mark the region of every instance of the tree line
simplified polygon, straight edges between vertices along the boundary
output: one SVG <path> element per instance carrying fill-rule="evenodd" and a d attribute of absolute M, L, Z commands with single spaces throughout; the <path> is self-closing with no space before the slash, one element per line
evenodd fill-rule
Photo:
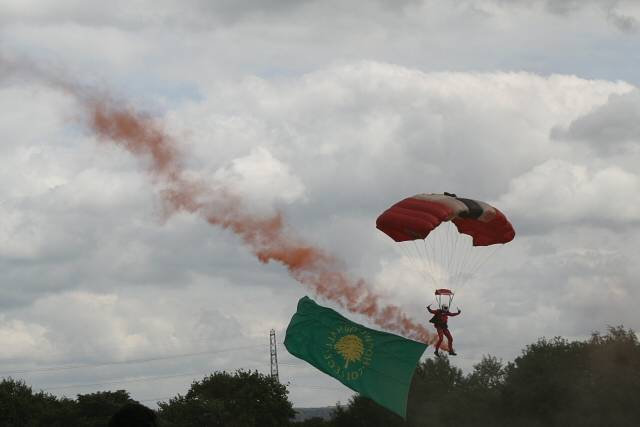
<path fill-rule="evenodd" d="M 517 425 L 526 427 L 581 426 L 640 426 L 640 344 L 634 331 L 615 326 L 605 334 L 594 333 L 585 341 L 571 341 L 558 337 L 550 339 L 543 338 L 525 348 L 513 361 L 505 363 L 492 356 L 486 356 L 467 374 L 451 364 L 451 360 L 446 357 L 427 359 L 420 363 L 414 375 L 408 401 L 407 420 L 402 419 L 368 399 L 355 394 L 345 405 L 337 405 L 328 420 L 317 418 L 296 422 L 292 421 L 295 414 L 286 385 L 256 371 L 216 372 L 192 384 L 187 393 L 160 403 L 157 411 L 152 411 L 133 400 L 126 390 L 108 391 L 79 395 L 74 399 L 57 397 L 41 391 L 35 392 L 21 380 L 7 378 L 0 382 L 0 425 L 9 427 L 28 426 L 143 426 L 190 427 L 216 426 L 239 427 L 356 427 L 487 426 L 496 427 Z M 137 411 L 149 421 L 126 424 Z"/>

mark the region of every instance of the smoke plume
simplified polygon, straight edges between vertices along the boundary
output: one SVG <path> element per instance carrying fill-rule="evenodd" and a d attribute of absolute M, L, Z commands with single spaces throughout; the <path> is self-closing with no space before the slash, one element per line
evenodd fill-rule
<path fill-rule="evenodd" d="M 77 98 L 83 110 L 82 115 L 88 128 L 102 140 L 112 142 L 147 162 L 148 170 L 158 190 L 167 214 L 184 211 L 199 215 L 210 224 L 230 230 L 244 242 L 262 263 L 277 262 L 283 265 L 295 280 L 308 287 L 316 294 L 332 301 L 351 312 L 366 315 L 372 322 L 381 327 L 427 343 L 433 343 L 435 338 L 424 326 L 411 320 L 398 306 L 381 304 L 380 296 L 374 293 L 364 280 L 351 278 L 345 273 L 336 259 L 321 249 L 302 241 L 286 224 L 281 213 L 268 217 L 251 213 L 243 203 L 242 199 L 227 188 L 216 186 L 187 177 L 182 164 L 182 156 L 175 141 L 163 130 L 160 122 L 154 120 L 98 91 L 73 85 L 66 79 L 48 75 L 29 66 L 31 76 L 61 89 Z"/>
<path fill-rule="evenodd" d="M 374 323 L 385 329 L 397 331 L 405 335 L 427 342 L 433 339 L 424 326 L 412 321 L 397 306 L 381 304 L 379 296 L 373 293 L 363 280 L 354 280 L 341 270 L 337 261 L 324 251 L 300 240 L 287 227 L 281 214 L 268 217 L 256 216 L 246 210 L 241 200 L 226 189 L 211 190 L 202 182 L 195 182 L 186 178 L 181 165 L 181 157 L 172 138 L 163 131 L 159 124 L 131 109 L 121 107 L 107 98 L 85 100 L 89 127 L 100 137 L 113 142 L 135 155 L 148 159 L 150 173 L 164 188 L 159 192 L 169 213 L 182 210 L 201 215 L 209 224 L 229 229 L 239 236 L 262 263 L 274 261 L 283 264 L 295 280 L 311 288 L 316 294 L 333 301 L 350 311 L 368 316 Z"/>

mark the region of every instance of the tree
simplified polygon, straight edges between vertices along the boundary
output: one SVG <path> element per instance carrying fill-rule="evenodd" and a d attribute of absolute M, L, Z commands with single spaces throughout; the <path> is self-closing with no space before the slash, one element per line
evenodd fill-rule
<path fill-rule="evenodd" d="M 102 427 L 106 426 L 112 416 L 126 404 L 135 403 L 126 390 L 118 390 L 114 392 L 108 391 L 98 392 L 76 396 L 75 411 L 80 426 L 85 427 Z"/>
<path fill-rule="evenodd" d="M 403 426 L 404 422 L 401 417 L 379 405 L 370 399 L 357 394 L 351 398 L 346 408 L 338 405 L 332 416 L 331 425 L 334 427 L 388 427 Z"/>
<path fill-rule="evenodd" d="M 522 355 L 508 365 L 501 397 L 501 406 L 505 424 L 528 426 L 614 426 L 621 427 L 637 425 L 640 418 L 640 407 L 637 403 L 637 397 L 640 393 L 640 346 L 635 332 L 619 327 L 609 329 L 608 335 L 602 336 L 595 332 L 588 342 L 572 342 L 559 338 L 551 340 L 542 339 L 526 348 Z"/>
<path fill-rule="evenodd" d="M 409 396 L 407 416 L 408 424 L 412 426 L 451 425 L 457 425 L 459 414 L 457 406 L 460 397 L 461 385 L 465 379 L 461 370 L 451 365 L 450 361 L 446 356 L 426 360 L 418 366 L 414 375 Z"/>
<path fill-rule="evenodd" d="M 289 425 L 289 420 L 296 415 L 287 396 L 288 392 L 286 387 L 270 376 L 266 376 L 257 372 L 239 370 L 232 375 L 226 372 L 217 372 L 199 381 L 194 382 L 185 396 L 178 396 L 167 403 L 160 403 L 160 416 L 174 426 L 204 426 L 251 427 L 255 426 L 266 427 L 277 427 Z"/>
<path fill-rule="evenodd" d="M 484 356 L 480 362 L 473 367 L 473 371 L 469 374 L 457 385 L 455 393 L 456 398 L 453 409 L 454 414 L 450 414 L 451 421 L 447 421 L 460 427 L 471 426 L 475 427 L 488 426 L 493 427 L 499 425 L 500 417 L 500 401 L 501 391 L 504 385 L 505 370 L 501 361 L 491 356 Z"/>
<path fill-rule="evenodd" d="M 9 427 L 52 426 L 74 426 L 73 402 L 67 399 L 58 400 L 55 396 L 42 392 L 34 393 L 30 387 L 26 385 L 24 381 L 7 378 L 0 381 L 0 425 Z"/>
<path fill-rule="evenodd" d="M 332 427 L 335 425 L 331 421 L 327 421 L 320 417 L 313 417 L 302 421 L 293 422 L 291 425 L 297 427 Z"/>
<path fill-rule="evenodd" d="M 626 330 L 621 326 L 609 328 L 607 334 L 603 336 L 598 333 L 593 333 L 591 338 L 586 344 L 586 372 L 580 383 L 579 405 L 576 406 L 576 411 L 584 415 L 586 422 L 582 425 L 604 425 L 627 426 L 637 425 L 640 418 L 640 406 L 637 402 L 637 398 L 640 394 L 640 345 L 636 333 L 631 330 Z"/>
<path fill-rule="evenodd" d="M 108 427 L 157 427 L 157 414 L 149 408 L 139 403 L 127 403 L 118 410 L 109 420 Z"/>
<path fill-rule="evenodd" d="M 579 342 L 570 343 L 564 339 L 557 337 L 552 340 L 541 339 L 537 342 L 526 347 L 522 356 L 518 357 L 506 367 L 505 387 L 502 391 L 502 404 L 506 417 L 517 424 L 528 426 L 533 425 L 555 425 L 562 419 L 568 418 L 572 404 L 576 383 L 584 369 L 584 344 Z"/>
<path fill-rule="evenodd" d="M 467 377 L 466 382 L 469 388 L 485 392 L 488 390 L 494 390 L 500 387 L 504 384 L 505 374 L 505 369 L 501 361 L 492 356 L 484 356 L 479 364 L 474 365 L 474 371 Z"/>

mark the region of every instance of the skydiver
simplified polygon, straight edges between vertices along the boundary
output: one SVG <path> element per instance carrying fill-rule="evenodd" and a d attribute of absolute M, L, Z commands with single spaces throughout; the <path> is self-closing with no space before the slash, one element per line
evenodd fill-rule
<path fill-rule="evenodd" d="M 443 340 L 443 336 L 447 337 L 448 346 L 450 355 L 457 355 L 454 350 L 452 345 L 453 341 L 453 338 L 448 328 L 448 317 L 453 317 L 461 314 L 461 310 L 458 308 L 458 313 L 451 313 L 448 309 L 448 305 L 442 305 L 440 309 L 432 310 L 431 308 L 431 304 L 428 304 L 427 309 L 433 316 L 429 321 L 434 324 L 438 334 L 438 340 L 435 347 L 435 355 L 440 356 L 439 349 Z"/>

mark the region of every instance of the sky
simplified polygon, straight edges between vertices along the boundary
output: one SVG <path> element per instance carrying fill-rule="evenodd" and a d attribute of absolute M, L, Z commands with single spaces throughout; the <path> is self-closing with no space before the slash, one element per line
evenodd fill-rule
<path fill-rule="evenodd" d="M 516 239 L 492 252 L 480 269 L 456 291 L 455 303 L 464 313 L 450 321 L 458 354 L 452 363 L 467 372 L 487 354 L 509 362 L 538 337 L 581 339 L 615 324 L 639 330 L 640 234 L 640 77 L 640 4 L 631 0 L 295 1 L 98 1 L 58 0 L 49 2 L 0 0 L 0 376 L 23 378 L 31 386 L 60 396 L 123 388 L 148 406 L 186 392 L 191 382 L 215 370 L 255 369 L 269 373 L 269 330 L 277 332 L 280 381 L 289 385 L 290 399 L 299 408 L 347 403 L 352 391 L 287 353 L 281 341 L 299 298 L 306 295 L 369 327 L 410 335 L 364 311 L 292 269 L 286 258 L 261 254 L 272 242 L 310 249 L 362 295 L 374 295 L 381 306 L 394 306 L 416 325 L 427 325 L 426 305 L 433 302 L 433 287 L 405 253 L 375 227 L 376 217 L 394 203 L 413 194 L 452 192 L 491 203 L 505 213 L 516 229 Z M 161 169 L 160 158 L 127 144 L 126 137 L 98 127 L 94 115 L 100 105 L 144 124 L 169 154 L 170 169 Z M 280 234 L 253 236 L 226 222 L 230 210 L 243 221 L 281 220 Z M 197 207 L 188 208 L 166 195 L 187 183 Z"/>

